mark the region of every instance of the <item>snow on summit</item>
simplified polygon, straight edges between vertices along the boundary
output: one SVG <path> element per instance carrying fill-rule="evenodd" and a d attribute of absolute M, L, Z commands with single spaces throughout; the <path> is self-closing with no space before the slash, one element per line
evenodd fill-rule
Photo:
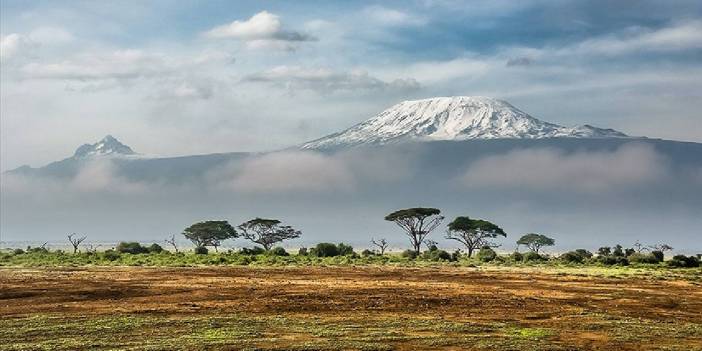
<path fill-rule="evenodd" d="M 109 155 L 113 156 L 120 155 L 136 155 L 136 153 L 128 146 L 122 143 L 111 135 L 107 135 L 101 140 L 93 144 L 84 144 L 77 149 L 73 157 L 76 158 L 84 158 L 96 156 L 105 156 Z"/>
<path fill-rule="evenodd" d="M 459 96 L 455 97 L 440 97 L 402 102 L 393 106 L 368 120 L 343 131 L 303 144 L 302 149 L 320 149 L 367 144 L 379 144 L 407 140 L 428 140 L 507 139 L 530 139 L 563 137 L 570 138 L 596 138 L 627 137 L 625 134 L 611 129 L 602 129 L 587 125 L 572 127 L 566 127 L 539 120 L 516 108 L 507 102 L 489 97 L 473 96 Z"/>

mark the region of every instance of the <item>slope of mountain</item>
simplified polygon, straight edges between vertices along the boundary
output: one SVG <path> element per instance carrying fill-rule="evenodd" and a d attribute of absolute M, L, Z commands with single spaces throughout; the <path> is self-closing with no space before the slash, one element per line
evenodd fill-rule
<path fill-rule="evenodd" d="M 423 141 L 485 139 L 531 139 L 554 138 L 617 138 L 628 137 L 623 133 L 610 129 L 595 128 L 589 125 L 566 127 L 542 121 L 533 117 L 504 101 L 486 97 L 456 96 L 458 97 L 441 97 L 412 101 L 405 101 L 395 105 L 368 120 L 343 131 L 303 144 L 301 149 L 325 149 L 370 144 L 385 144 L 398 141 L 413 140 Z"/>

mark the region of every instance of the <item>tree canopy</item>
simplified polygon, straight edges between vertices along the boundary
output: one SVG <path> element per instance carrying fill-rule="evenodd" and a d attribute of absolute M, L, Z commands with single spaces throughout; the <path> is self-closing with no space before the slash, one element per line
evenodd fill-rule
<path fill-rule="evenodd" d="M 488 221 L 480 219 L 472 219 L 467 216 L 459 216 L 449 223 L 446 238 L 458 241 L 465 246 L 469 257 L 472 257 L 473 251 L 483 247 L 495 247 L 495 245 L 488 240 L 500 236 L 506 237 L 506 233 L 498 226 Z"/>
<path fill-rule="evenodd" d="M 409 208 L 396 211 L 385 216 L 385 220 L 394 222 L 406 232 L 415 251 L 419 252 L 422 244 L 428 234 L 436 228 L 443 221 L 444 217 L 440 216 L 441 210 L 434 208 Z"/>
<path fill-rule="evenodd" d="M 234 228 L 226 221 L 205 221 L 196 223 L 187 228 L 183 231 L 183 235 L 198 247 L 212 246 L 216 247 L 220 246 L 221 241 L 232 238 L 238 237 L 238 234 Z"/>
<path fill-rule="evenodd" d="M 243 223 L 237 227 L 241 232 L 243 237 L 252 242 L 263 246 L 265 250 L 270 250 L 274 244 L 285 240 L 297 238 L 301 236 L 301 232 L 289 226 L 281 226 L 281 221 L 274 219 L 256 218 Z"/>
<path fill-rule="evenodd" d="M 540 249 L 544 246 L 552 246 L 555 244 L 555 240 L 544 235 L 535 233 L 529 233 L 522 236 L 517 242 L 518 245 L 524 245 L 528 247 L 532 252 L 538 253 Z"/>

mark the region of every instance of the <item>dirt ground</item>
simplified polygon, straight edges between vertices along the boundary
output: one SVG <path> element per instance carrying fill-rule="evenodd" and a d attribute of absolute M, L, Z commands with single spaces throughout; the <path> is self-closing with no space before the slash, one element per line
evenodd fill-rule
<path fill-rule="evenodd" d="M 454 267 L 296 267 L 276 268 L 225 267 L 171 268 L 116 267 L 91 267 L 87 268 L 0 268 L 0 350 L 53 349 L 190 349 L 227 350 L 250 349 L 340 349 L 411 350 L 423 349 L 546 350 L 702 350 L 702 286 L 696 281 L 651 279 L 644 277 L 599 277 L 588 274 L 550 272 L 536 269 L 489 269 Z"/>

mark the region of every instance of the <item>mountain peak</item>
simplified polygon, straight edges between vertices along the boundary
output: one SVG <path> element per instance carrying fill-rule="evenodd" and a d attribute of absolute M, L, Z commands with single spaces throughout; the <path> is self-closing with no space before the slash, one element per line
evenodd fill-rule
<path fill-rule="evenodd" d="M 73 157 L 76 158 L 84 158 L 96 156 L 119 155 L 135 155 L 136 153 L 128 146 L 122 143 L 111 135 L 106 135 L 103 139 L 93 144 L 84 144 L 77 149 Z"/>
<path fill-rule="evenodd" d="M 442 140 L 491 139 L 530 139 L 564 137 L 577 138 L 593 138 L 626 137 L 623 133 L 610 129 L 601 129 L 587 125 L 572 127 L 566 127 L 542 121 L 531 116 L 503 100 L 482 96 L 452 96 L 406 101 L 394 105 L 372 118 L 343 131 L 303 144 L 303 149 L 319 149 L 368 144 L 381 144 L 409 140 L 423 141 Z"/>

